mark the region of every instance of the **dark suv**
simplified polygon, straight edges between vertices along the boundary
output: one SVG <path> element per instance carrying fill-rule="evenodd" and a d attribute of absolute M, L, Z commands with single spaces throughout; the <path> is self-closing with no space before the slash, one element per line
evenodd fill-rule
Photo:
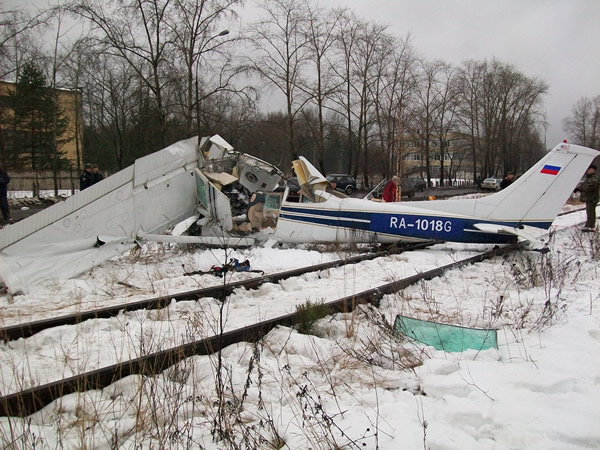
<path fill-rule="evenodd" d="M 416 192 L 423 192 L 426 187 L 426 183 L 423 179 L 419 178 L 402 178 L 401 183 L 402 195 L 406 195 L 410 198 L 412 198 Z"/>
<path fill-rule="evenodd" d="M 335 182 L 336 184 L 335 189 L 345 192 L 347 195 L 351 195 L 356 189 L 356 180 L 351 175 L 343 174 L 330 174 L 325 178 L 331 183 Z"/>

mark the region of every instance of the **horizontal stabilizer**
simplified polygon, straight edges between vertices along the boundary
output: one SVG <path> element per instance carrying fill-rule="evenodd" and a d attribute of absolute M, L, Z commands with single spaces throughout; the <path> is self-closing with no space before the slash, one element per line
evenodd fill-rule
<path fill-rule="evenodd" d="M 479 223 L 472 225 L 477 229 L 485 233 L 496 234 L 505 234 L 517 236 L 519 240 L 524 241 L 533 241 L 531 242 L 539 241 L 543 242 L 542 234 L 529 232 L 522 228 L 517 228 L 503 225 L 488 223 Z"/>

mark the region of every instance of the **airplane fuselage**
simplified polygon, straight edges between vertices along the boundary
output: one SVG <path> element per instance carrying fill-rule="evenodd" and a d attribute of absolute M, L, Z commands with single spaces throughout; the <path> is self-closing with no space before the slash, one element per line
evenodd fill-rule
<path fill-rule="evenodd" d="M 479 224 L 483 222 L 501 226 L 516 227 L 517 223 L 513 221 L 483 221 L 479 218 L 440 213 L 436 211 L 412 207 L 407 203 L 379 203 L 355 199 L 341 199 L 330 196 L 326 201 L 318 203 L 283 203 L 281 209 L 275 237 L 283 241 L 296 243 L 309 242 L 326 242 L 355 243 L 372 242 L 391 243 L 401 241 L 413 242 L 427 240 L 435 240 L 476 243 L 511 243 L 516 241 L 516 235 L 484 233 L 474 227 L 475 223 Z M 548 228 L 552 222 L 529 224 L 541 228 Z M 329 195 L 321 192 L 322 197 Z"/>

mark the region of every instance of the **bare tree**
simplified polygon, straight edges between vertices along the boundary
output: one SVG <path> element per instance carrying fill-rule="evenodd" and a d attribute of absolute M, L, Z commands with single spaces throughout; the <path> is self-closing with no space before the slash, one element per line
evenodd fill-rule
<path fill-rule="evenodd" d="M 255 51 L 257 56 L 251 59 L 251 67 L 274 88 L 284 95 L 287 119 L 286 123 L 289 153 L 292 160 L 298 157 L 295 140 L 294 123 L 307 100 L 299 95 L 299 87 L 302 82 L 302 71 L 306 64 L 309 52 L 306 28 L 309 15 L 308 7 L 306 1 L 288 0 L 263 0 L 260 4 L 261 11 L 265 14 L 265 18 L 252 26 L 251 33 Z"/>
<path fill-rule="evenodd" d="M 63 47 L 63 51 L 59 54 L 59 45 L 64 38 L 64 32 L 62 28 L 64 19 L 64 11 L 60 8 L 54 8 L 51 12 L 56 24 L 55 31 L 54 47 L 51 59 L 51 67 L 50 86 L 54 105 L 52 117 L 52 137 L 51 141 L 52 151 L 52 166 L 54 190 L 55 196 L 58 196 L 58 172 L 60 168 L 60 148 L 68 141 L 64 139 L 60 139 L 58 132 L 58 124 L 59 118 L 61 112 L 58 107 L 59 103 L 58 92 L 59 92 L 57 79 L 60 69 L 70 57 L 72 52 L 76 49 L 74 45 L 69 48 Z M 79 133 L 75 129 L 75 136 Z"/>
<path fill-rule="evenodd" d="M 457 118 L 466 134 L 470 143 L 473 174 L 473 180 L 476 180 L 482 176 L 477 171 L 480 166 L 478 156 L 481 152 L 481 143 L 483 139 L 481 127 L 481 118 L 482 114 L 479 96 L 483 82 L 485 66 L 477 61 L 470 60 L 464 62 L 457 74 L 457 79 L 456 86 L 457 90 L 458 110 Z"/>
<path fill-rule="evenodd" d="M 117 0 L 82 0 L 69 5 L 68 9 L 91 23 L 99 36 L 100 42 L 105 45 L 105 51 L 122 58 L 129 64 L 138 77 L 152 93 L 160 119 L 159 145 L 163 147 L 166 143 L 167 129 L 168 104 L 163 94 L 168 78 L 170 59 L 168 53 L 172 43 L 168 34 L 169 9 L 173 6 L 170 1 L 152 0 L 131 0 L 124 2 Z"/>
<path fill-rule="evenodd" d="M 414 84 L 414 68 L 415 58 L 414 51 L 410 43 L 410 35 L 401 41 L 392 39 L 388 47 L 391 51 L 383 53 L 377 64 L 377 78 L 375 92 L 375 110 L 380 147 L 386 162 L 384 173 L 385 178 L 401 173 L 402 141 L 401 137 L 404 131 L 404 123 L 407 106 Z"/>
<path fill-rule="evenodd" d="M 66 84 L 75 90 L 76 94 L 73 98 L 75 103 L 72 109 L 75 111 L 73 128 L 75 129 L 76 169 L 81 170 L 83 162 L 83 156 L 82 152 L 83 148 L 82 137 L 79 131 L 83 125 L 82 108 L 83 110 L 82 97 L 84 90 L 82 88 L 84 79 L 93 54 L 93 46 L 89 38 L 80 38 L 72 44 L 73 49 L 70 56 L 65 62 L 63 73 L 64 80 Z"/>
<path fill-rule="evenodd" d="M 549 88 L 543 80 L 529 78 L 515 69 L 513 66 L 504 64 L 494 61 L 492 66 L 495 83 L 495 95 L 498 107 L 497 112 L 498 127 L 495 139 L 500 156 L 498 160 L 498 166 L 502 166 L 505 172 L 511 170 L 516 171 L 521 168 L 522 153 L 528 150 L 520 146 L 521 136 L 537 121 L 544 119 L 536 119 L 543 116 L 539 111 L 543 97 Z"/>
<path fill-rule="evenodd" d="M 311 132 L 314 137 L 318 156 L 318 166 L 322 172 L 326 173 L 324 160 L 325 156 L 325 133 L 324 112 L 327 106 L 327 101 L 337 87 L 332 79 L 331 58 L 331 51 L 336 39 L 337 25 L 344 10 L 325 10 L 321 8 L 315 8 L 309 5 L 309 14 L 307 28 L 307 36 L 310 55 L 309 62 L 314 65 L 315 72 L 314 79 L 307 80 L 307 85 L 302 87 L 311 102 L 316 106 L 317 120 L 313 121 L 306 117 L 306 122 L 311 128 Z"/>
<path fill-rule="evenodd" d="M 107 143 L 106 147 L 111 148 L 118 169 L 125 167 L 132 152 L 130 140 L 133 118 L 139 106 L 140 98 L 139 93 L 142 82 L 137 77 L 132 67 L 124 59 L 112 57 L 104 52 L 98 52 L 95 56 L 88 59 L 87 66 L 88 70 L 83 74 L 85 88 L 83 92 L 86 98 L 87 112 L 87 120 L 89 128 L 99 133 L 98 139 Z M 88 155 L 96 149 L 88 146 Z"/>
<path fill-rule="evenodd" d="M 370 133 L 375 124 L 375 109 L 377 70 L 377 61 L 382 58 L 391 41 L 390 35 L 386 33 L 387 26 L 371 23 L 366 23 L 362 30 L 358 43 L 357 51 L 353 57 L 357 75 L 357 83 L 355 87 L 355 92 L 359 101 L 358 118 L 358 129 L 357 138 L 359 145 L 359 153 L 362 146 L 363 166 L 363 181 L 365 186 L 369 187 L 369 160 L 370 156 L 369 147 L 371 137 Z"/>
<path fill-rule="evenodd" d="M 377 64 L 386 50 L 386 44 L 390 44 L 390 37 L 386 26 L 362 21 L 358 19 L 352 14 L 346 14 L 341 24 L 338 41 L 339 45 L 340 63 L 336 64 L 339 68 L 335 72 L 341 81 L 339 85 L 343 87 L 335 98 L 339 114 L 347 121 L 348 145 L 348 172 L 357 175 L 361 150 L 363 157 L 363 180 L 365 185 L 369 186 L 369 152 L 370 132 L 376 122 L 374 117 L 375 99 L 374 91 L 377 79 Z"/>
<path fill-rule="evenodd" d="M 355 14 L 350 11 L 346 11 L 343 15 L 339 27 L 336 44 L 338 55 L 337 62 L 333 67 L 336 75 L 340 81 L 340 88 L 334 99 L 336 111 L 344 118 L 347 139 L 346 150 L 346 155 L 347 173 L 353 173 L 354 154 L 358 152 L 358 145 L 359 145 L 354 127 L 354 116 L 353 111 L 355 103 L 354 95 L 354 70 L 352 62 L 352 56 L 358 44 L 358 39 L 360 27 L 362 26 Z"/>
<path fill-rule="evenodd" d="M 445 161 L 446 155 L 452 156 L 447 151 L 446 147 L 448 146 L 450 133 L 455 130 L 456 98 L 457 97 L 454 79 L 454 69 L 449 65 L 445 65 L 441 68 L 440 75 L 440 82 L 435 86 L 438 105 L 435 119 L 432 124 L 439 142 L 440 156 L 440 172 L 439 177 L 440 181 L 440 185 L 444 185 L 445 173 Z M 451 181 L 451 171 L 448 175 L 448 181 Z"/>
<path fill-rule="evenodd" d="M 569 134 L 569 139 L 575 141 L 577 144 L 600 150 L 600 95 L 592 98 L 581 97 L 572 107 L 571 114 L 563 120 L 563 130 Z"/>
<path fill-rule="evenodd" d="M 518 170 L 525 166 L 525 161 L 530 159 L 526 152 L 532 151 L 537 152 L 538 146 L 524 145 L 524 137 L 530 138 L 537 125 L 544 123 L 543 113 L 541 109 L 543 98 L 549 88 L 543 80 L 527 77 L 509 65 L 494 60 L 490 63 L 471 61 L 463 64 L 458 77 L 460 105 L 459 116 L 471 138 L 473 149 L 473 163 L 476 167 L 477 152 L 481 158 L 479 162 L 482 176 L 498 175 L 501 168 L 505 171 L 510 170 Z"/>
<path fill-rule="evenodd" d="M 31 15 L 21 10 L 0 10 L 0 80 L 10 78 L 15 82 L 20 76 L 21 68 L 26 64 L 37 60 L 40 55 L 39 51 L 40 45 L 36 42 L 33 30 L 45 24 L 47 20 L 47 14 L 44 12 Z M 7 158 L 7 148 L 6 137 L 3 131 L 6 127 L 2 124 L 8 119 L 0 116 L 0 145 L 1 163 L 6 166 Z"/>
<path fill-rule="evenodd" d="M 218 91 L 230 88 L 232 78 L 223 74 L 223 65 L 216 69 L 207 56 L 223 55 L 221 50 L 236 39 L 224 38 L 230 31 L 226 28 L 227 20 L 238 18 L 234 8 L 242 3 L 242 0 L 173 0 L 173 18 L 167 21 L 170 32 L 171 39 L 176 49 L 175 59 L 182 62 L 185 76 L 185 86 L 183 90 L 183 114 L 185 123 L 186 135 L 191 136 L 196 132 L 200 136 L 200 102 Z M 200 74 L 200 65 L 204 69 L 204 73 L 208 74 L 213 73 L 221 74 L 217 83 L 213 84 L 206 78 L 201 83 Z M 192 124 L 195 109 L 197 126 L 194 131 Z M 172 67 L 177 67 L 178 63 L 174 63 Z M 224 54 L 226 61 L 229 55 Z"/>
<path fill-rule="evenodd" d="M 49 14 L 45 11 L 31 14 L 24 10 L 8 10 L 4 11 L 0 10 L 0 79 L 6 79 L 8 76 L 15 80 L 19 77 L 20 68 L 26 63 L 36 60 L 40 55 L 39 48 L 42 46 L 36 41 L 32 31 L 39 27 L 43 26 L 47 23 Z"/>
<path fill-rule="evenodd" d="M 441 103 L 440 93 L 445 90 L 440 85 L 444 83 L 440 77 L 447 68 L 447 64 L 441 60 L 437 60 L 432 62 L 422 61 L 419 73 L 417 88 L 415 92 L 415 101 L 411 108 L 411 113 L 413 120 L 410 126 L 411 134 L 416 137 L 423 153 L 423 158 L 425 162 L 425 170 L 428 186 L 431 186 L 431 159 L 432 141 L 434 138 L 435 126 L 435 122 L 439 114 L 439 110 Z"/>

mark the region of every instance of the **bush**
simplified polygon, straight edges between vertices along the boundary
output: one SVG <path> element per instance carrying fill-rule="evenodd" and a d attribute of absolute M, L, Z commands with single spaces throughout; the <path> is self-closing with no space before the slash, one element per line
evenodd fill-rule
<path fill-rule="evenodd" d="M 296 329 L 299 333 L 317 335 L 314 329 L 315 322 L 325 317 L 331 313 L 329 307 L 325 305 L 322 301 L 315 303 L 308 301 L 304 304 L 296 307 L 297 319 Z"/>

